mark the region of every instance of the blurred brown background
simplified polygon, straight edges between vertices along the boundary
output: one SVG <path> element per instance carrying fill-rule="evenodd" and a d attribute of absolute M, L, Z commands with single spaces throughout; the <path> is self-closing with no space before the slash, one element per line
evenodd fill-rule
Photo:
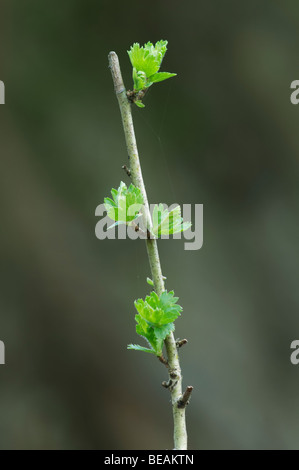
<path fill-rule="evenodd" d="M 198 251 L 183 251 L 183 241 L 160 241 L 160 254 L 168 289 L 174 289 L 185 312 L 177 322 L 176 336 L 189 338 L 189 344 L 180 352 L 185 384 L 196 387 L 187 413 L 190 449 L 299 449 L 299 366 L 290 365 L 290 342 L 299 337 L 298 242 L 299 107 L 290 105 L 290 82 L 298 78 L 299 5 L 297 1 L 235 0 L 163 1 L 118 3 L 96 0 L 0 0 L 0 78 L 6 84 L 6 104 L 0 107 L 0 185 L 1 219 L 0 338 L 6 345 L 6 366 L 0 366 L 0 449 L 172 449 L 172 419 L 168 393 L 159 385 L 167 377 L 164 367 L 150 355 L 125 350 L 128 343 L 136 341 L 133 300 L 149 292 L 145 279 L 150 274 L 143 241 L 98 241 L 95 236 L 95 208 L 121 180 L 128 181 L 121 168 L 127 158 L 118 107 L 107 62 L 108 51 L 115 50 L 119 55 L 126 87 L 132 88 L 131 67 L 126 51 L 132 43 L 168 39 L 170 45 L 162 68 L 179 76 L 153 87 L 145 101 L 146 109 L 133 109 L 136 131 L 150 202 L 204 203 L 204 247 Z"/>

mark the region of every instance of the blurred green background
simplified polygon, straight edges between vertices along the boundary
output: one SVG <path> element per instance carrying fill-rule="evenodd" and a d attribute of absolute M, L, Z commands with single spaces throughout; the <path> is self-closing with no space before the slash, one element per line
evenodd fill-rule
<path fill-rule="evenodd" d="M 187 414 L 190 449 L 299 449 L 299 368 L 290 364 L 290 342 L 299 337 L 298 240 L 299 107 L 290 104 L 290 82 L 298 78 L 299 10 L 298 1 L 234 0 L 162 1 L 117 3 L 97 0 L 0 0 L 0 78 L 6 84 L 6 104 L 0 107 L 0 185 L 1 219 L 0 339 L 6 344 L 6 366 L 0 366 L 0 449 L 172 449 L 172 418 L 168 392 L 161 387 L 167 371 L 153 356 L 126 350 L 126 344 L 136 341 L 133 301 L 149 292 L 145 279 L 150 273 L 143 241 L 95 239 L 95 209 L 121 180 L 128 181 L 121 167 L 127 160 L 121 121 L 106 58 L 111 49 L 118 53 L 126 86 L 132 88 L 131 67 L 126 51 L 132 43 L 168 39 L 170 45 L 162 68 L 179 75 L 169 81 L 153 86 L 145 101 L 146 109 L 133 109 L 139 148 L 150 202 L 204 203 L 204 245 L 200 251 L 184 251 L 183 241 L 160 241 L 159 250 L 168 289 L 174 289 L 185 312 L 176 323 L 176 336 L 190 341 L 180 353 L 185 385 L 192 384 L 195 389 Z"/>

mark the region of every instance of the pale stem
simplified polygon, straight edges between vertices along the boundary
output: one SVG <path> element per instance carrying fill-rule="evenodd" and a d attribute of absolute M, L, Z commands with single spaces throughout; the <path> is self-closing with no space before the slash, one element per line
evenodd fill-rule
<path fill-rule="evenodd" d="M 131 105 L 128 99 L 124 85 L 117 55 L 115 52 L 109 52 L 109 66 L 111 70 L 114 86 L 120 109 L 128 154 L 130 161 L 130 171 L 133 184 L 141 190 L 143 196 L 145 209 L 144 217 L 147 224 L 146 226 L 152 227 L 151 218 L 147 196 L 141 169 L 133 123 Z M 182 406 L 184 395 L 182 393 L 182 377 L 177 348 L 176 341 L 172 332 L 165 340 L 166 349 L 169 374 L 169 380 L 166 387 L 170 389 L 173 412 L 174 426 L 174 448 L 178 450 L 187 450 L 187 436 L 185 414 L 185 410 L 187 402 Z M 165 289 L 156 239 L 146 239 L 147 251 L 155 290 L 159 297 Z"/>

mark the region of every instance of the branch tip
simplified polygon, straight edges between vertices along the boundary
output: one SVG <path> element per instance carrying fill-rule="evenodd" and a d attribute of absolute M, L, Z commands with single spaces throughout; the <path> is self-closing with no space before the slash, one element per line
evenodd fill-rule
<path fill-rule="evenodd" d="M 180 399 L 178 399 L 177 403 L 177 407 L 181 409 L 183 409 L 189 404 L 189 400 L 191 396 L 193 390 L 193 386 L 188 386 L 185 391 L 183 395 L 182 395 Z"/>
<path fill-rule="evenodd" d="M 108 55 L 109 67 L 111 71 L 112 76 L 116 95 L 117 95 L 125 91 L 125 89 L 122 77 L 118 58 L 117 54 L 113 51 L 111 51 Z"/>
<path fill-rule="evenodd" d="M 176 346 L 178 349 L 187 344 L 188 342 L 188 340 L 186 339 L 178 340 L 180 339 L 176 340 Z"/>

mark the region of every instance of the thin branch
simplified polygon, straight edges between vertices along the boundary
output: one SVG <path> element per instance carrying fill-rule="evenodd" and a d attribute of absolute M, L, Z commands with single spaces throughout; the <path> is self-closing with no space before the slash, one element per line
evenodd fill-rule
<path fill-rule="evenodd" d="M 167 381 L 163 381 L 162 384 L 163 387 L 165 388 L 169 388 L 170 384 L 171 386 L 171 381 L 165 382 Z"/>
<path fill-rule="evenodd" d="M 159 361 L 167 367 L 169 366 L 167 359 L 163 356 L 163 354 L 160 355 L 162 356 L 158 356 Z"/>
<path fill-rule="evenodd" d="M 188 342 L 188 340 L 187 339 L 183 339 L 181 340 L 177 339 L 176 342 L 176 346 L 178 349 L 187 344 Z"/>
<path fill-rule="evenodd" d="M 185 391 L 181 398 L 179 399 L 177 403 L 177 407 L 180 409 L 184 409 L 189 404 L 189 400 L 191 396 L 193 389 L 193 387 L 192 386 L 188 386 Z"/>
<path fill-rule="evenodd" d="M 175 381 L 171 379 L 170 378 L 167 382 L 165 381 L 162 382 L 162 386 L 167 389 L 169 389 L 170 392 L 172 392 L 172 391 L 175 386 L 177 382 L 178 381 Z"/>
<path fill-rule="evenodd" d="M 122 78 L 118 57 L 115 52 L 109 52 L 109 66 L 111 70 L 114 86 L 120 109 L 128 153 L 130 160 L 130 166 L 131 176 L 133 184 L 141 190 L 144 202 L 144 208 L 143 217 L 145 226 L 151 231 L 152 224 L 147 195 L 142 174 L 135 135 L 131 109 L 131 105 L 128 99 Z M 174 447 L 178 450 L 187 450 L 187 436 L 185 414 L 185 407 L 179 408 L 177 405 L 178 400 L 182 397 L 182 377 L 176 343 L 172 332 L 165 340 L 165 344 L 167 355 L 167 361 L 169 365 L 169 372 L 171 380 L 171 373 L 176 376 L 175 383 L 170 387 L 174 424 Z M 156 293 L 160 296 L 165 289 L 156 240 L 149 237 L 146 241 L 147 251 L 153 280 Z"/>

